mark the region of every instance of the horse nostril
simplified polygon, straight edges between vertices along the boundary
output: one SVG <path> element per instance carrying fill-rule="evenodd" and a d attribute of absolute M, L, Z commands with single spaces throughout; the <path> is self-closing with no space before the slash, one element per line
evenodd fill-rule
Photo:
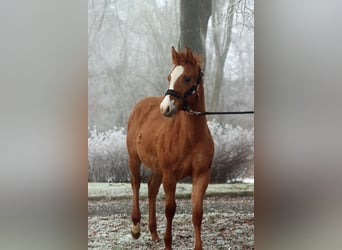
<path fill-rule="evenodd" d="M 167 114 L 170 113 L 170 107 L 168 106 L 165 113 Z"/>

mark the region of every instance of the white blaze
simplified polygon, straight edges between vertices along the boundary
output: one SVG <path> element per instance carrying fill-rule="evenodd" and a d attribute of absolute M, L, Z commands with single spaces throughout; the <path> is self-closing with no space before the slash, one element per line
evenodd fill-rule
<path fill-rule="evenodd" d="M 174 85 L 176 81 L 184 71 L 184 67 L 179 65 L 177 67 L 176 65 L 170 75 L 171 77 L 170 82 L 169 89 L 174 89 Z"/>
<path fill-rule="evenodd" d="M 176 82 L 178 78 L 182 75 L 184 71 L 184 67 L 179 65 L 174 67 L 170 75 L 170 80 L 169 89 L 174 89 L 175 82 Z M 171 111 L 175 108 L 175 105 L 173 100 L 171 100 L 170 95 L 166 95 L 160 105 L 160 109 L 163 114 L 164 114 L 169 107 L 170 112 Z"/>

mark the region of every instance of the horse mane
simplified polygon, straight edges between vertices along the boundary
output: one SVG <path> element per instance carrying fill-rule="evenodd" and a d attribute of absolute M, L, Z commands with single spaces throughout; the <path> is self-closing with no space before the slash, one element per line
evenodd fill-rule
<path fill-rule="evenodd" d="M 188 63 L 190 64 L 197 65 L 201 68 L 203 68 L 203 59 L 201 55 L 196 53 L 189 53 L 190 50 L 186 47 L 184 51 L 185 52 L 178 52 L 176 58 L 173 58 L 173 64 L 178 65 L 183 65 L 183 66 Z"/>

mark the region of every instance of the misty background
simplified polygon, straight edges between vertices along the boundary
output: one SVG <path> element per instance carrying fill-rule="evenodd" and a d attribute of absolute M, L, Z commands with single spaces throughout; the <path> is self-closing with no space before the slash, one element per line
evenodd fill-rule
<path fill-rule="evenodd" d="M 119 170 L 128 171 L 126 158 L 125 133 L 128 117 L 135 103 L 143 97 L 163 95 L 168 87 L 167 76 L 172 66 L 171 59 L 171 47 L 182 50 L 185 46 L 202 55 L 205 62 L 203 69 L 206 104 L 207 111 L 239 111 L 254 110 L 254 2 L 249 0 L 206 0 L 202 1 L 190 0 L 148 0 L 144 1 L 132 0 L 128 1 L 118 0 L 88 0 L 88 7 L 88 158 L 89 168 L 88 181 L 104 181 L 118 174 Z M 254 115 L 225 115 L 223 116 L 207 116 L 215 143 L 215 154 L 212 174 L 216 171 L 218 176 L 223 173 L 217 170 L 218 165 L 228 171 L 224 179 L 230 175 L 228 169 L 239 168 L 244 169 L 233 177 L 245 175 L 253 165 Z M 116 181 L 129 181 L 128 173 L 123 173 Z M 219 155 L 222 159 L 221 164 L 215 164 Z"/>
<path fill-rule="evenodd" d="M 97 129 L 103 131 L 118 126 L 126 127 L 127 119 L 132 108 L 137 101 L 145 96 L 158 95 L 163 95 L 168 86 L 167 75 L 171 68 L 171 47 L 178 49 L 180 37 L 180 1 L 170 0 L 166 1 L 152 0 L 141 1 L 135 0 L 128 1 L 118 0 L 89 0 L 88 31 L 88 124 L 90 128 L 96 125 Z M 208 111 L 227 111 L 254 110 L 254 36 L 253 1 L 226 1 L 218 0 L 212 2 L 212 12 L 208 22 L 208 28 L 206 38 L 206 63 L 204 71 L 205 76 L 204 81 Z M 253 116 L 221 116 L 215 118 L 225 123 L 231 123 L 249 128 L 253 126 Z M 219 94 L 213 95 L 215 84 L 219 85 Z M 222 79 L 218 83 L 216 75 L 223 71 Z M 208 121 L 215 117 L 208 116 Z M 215 107 L 213 99 L 218 103 Z"/>

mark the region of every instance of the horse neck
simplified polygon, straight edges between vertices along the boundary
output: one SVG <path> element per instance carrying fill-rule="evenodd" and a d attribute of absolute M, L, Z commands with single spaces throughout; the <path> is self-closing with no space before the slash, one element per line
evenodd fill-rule
<path fill-rule="evenodd" d="M 199 112 L 204 112 L 206 111 L 205 102 L 204 92 L 203 81 L 199 86 L 199 93 L 197 98 L 194 103 L 190 104 L 189 105 L 191 109 L 191 110 Z"/>
<path fill-rule="evenodd" d="M 189 114 L 186 112 L 181 111 L 179 117 L 178 117 L 180 124 L 180 126 L 188 128 L 186 131 L 182 131 L 185 133 L 189 136 L 191 137 L 203 133 L 203 131 L 207 129 L 207 121 L 206 116 L 198 116 Z M 205 104 L 204 91 L 203 84 L 201 84 L 199 88 L 199 94 L 197 98 L 194 103 L 190 103 L 189 105 L 191 109 L 191 110 L 199 112 L 205 112 L 206 110 Z"/>

